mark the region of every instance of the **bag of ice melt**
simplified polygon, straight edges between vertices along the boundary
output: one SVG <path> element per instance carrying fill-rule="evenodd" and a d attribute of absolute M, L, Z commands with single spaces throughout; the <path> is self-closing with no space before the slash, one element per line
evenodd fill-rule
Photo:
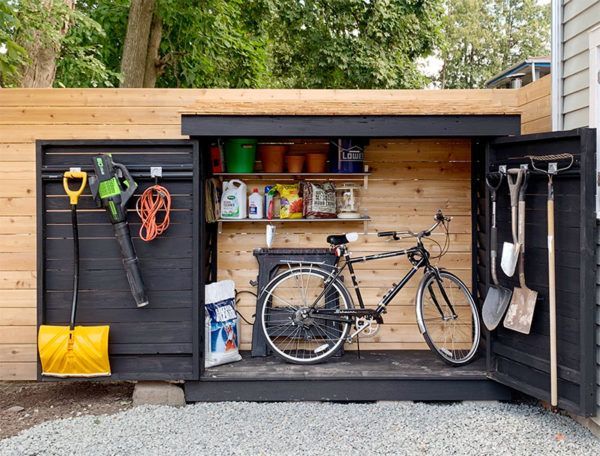
<path fill-rule="evenodd" d="M 205 286 L 205 368 L 242 360 L 239 349 L 238 318 L 235 309 L 235 283 L 231 280 L 226 280 L 213 283 Z"/>

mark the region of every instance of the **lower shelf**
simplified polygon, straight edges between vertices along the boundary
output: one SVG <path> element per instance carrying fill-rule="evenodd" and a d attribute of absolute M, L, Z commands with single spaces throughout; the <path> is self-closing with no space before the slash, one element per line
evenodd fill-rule
<path fill-rule="evenodd" d="M 347 218 L 314 219 L 254 219 L 247 218 L 243 219 L 217 219 L 219 235 L 222 231 L 222 223 L 259 223 L 266 224 L 289 223 L 363 223 L 363 231 L 366 235 L 368 231 L 368 222 L 372 219 L 367 216 L 361 216 L 363 217 L 353 219 Z"/>

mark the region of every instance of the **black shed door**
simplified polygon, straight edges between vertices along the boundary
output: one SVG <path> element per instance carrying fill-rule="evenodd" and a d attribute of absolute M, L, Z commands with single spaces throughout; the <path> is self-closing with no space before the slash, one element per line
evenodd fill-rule
<path fill-rule="evenodd" d="M 62 173 L 73 166 L 91 173 L 91 156 L 101 153 L 111 153 L 115 162 L 126 165 L 139 186 L 129 207 L 128 216 L 133 242 L 137 252 L 150 303 L 147 307 L 137 309 L 129 289 L 114 232 L 103 209 L 97 209 L 88 187 L 80 198 L 78 211 L 81 263 L 80 272 L 80 288 L 77 323 L 83 325 L 109 324 L 110 328 L 109 351 L 112 375 L 108 380 L 176 380 L 199 379 L 203 357 L 199 322 L 204 321 L 199 301 L 203 299 L 204 256 L 200 243 L 204 239 L 203 206 L 203 187 L 200 182 L 199 147 L 195 140 L 98 140 L 38 141 L 38 323 L 63 325 L 68 322 L 72 288 L 72 234 L 69 203 L 62 186 Z M 151 167 L 162 167 L 163 177 L 158 181 L 170 191 L 172 198 L 171 224 L 166 232 L 151 242 L 144 242 L 139 238 L 140 220 L 134 208 L 138 196 L 155 181 L 150 175 Z"/>
<path fill-rule="evenodd" d="M 478 261 L 476 295 L 482 304 L 490 280 L 489 267 L 489 193 L 484 189 L 483 172 L 497 170 L 499 165 L 506 165 L 510 168 L 529 163 L 528 155 L 548 155 L 568 152 L 574 154 L 576 159 L 572 170 L 555 177 L 555 230 L 557 298 L 558 382 L 559 407 L 584 416 L 593 415 L 595 391 L 595 299 L 596 293 L 595 230 L 595 196 L 596 186 L 595 129 L 582 129 L 573 131 L 538 134 L 498 139 L 488 144 L 485 159 L 480 161 L 480 170 L 477 188 Z M 526 199 L 526 281 L 529 288 L 539 292 L 530 335 L 526 335 L 504 328 L 502 322 L 493 333 L 487 335 L 486 345 L 489 375 L 494 380 L 542 400 L 549 401 L 550 396 L 548 273 L 547 224 L 547 176 L 531 174 Z M 498 206 L 499 248 L 505 240 L 511 242 L 510 219 L 510 203 L 508 187 L 505 181 L 499 191 Z M 518 273 L 512 278 L 506 277 L 498 265 L 500 282 L 511 289 L 518 284 Z"/>

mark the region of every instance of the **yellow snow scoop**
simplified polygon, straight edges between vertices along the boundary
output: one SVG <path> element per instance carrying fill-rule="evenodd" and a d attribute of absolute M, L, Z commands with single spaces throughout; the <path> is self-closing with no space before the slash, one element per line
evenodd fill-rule
<path fill-rule="evenodd" d="M 108 342 L 109 326 L 75 326 L 78 296 L 79 276 L 79 242 L 77 218 L 77 208 L 78 198 L 83 192 L 87 182 L 87 173 L 79 171 L 64 172 L 63 181 L 63 186 L 70 200 L 74 246 L 73 293 L 70 321 L 69 326 L 61 326 L 41 325 L 38 334 L 38 347 L 42 368 L 42 375 L 60 377 L 94 377 L 111 375 L 108 353 Z M 80 188 L 72 191 L 68 183 L 72 180 L 81 180 Z"/>

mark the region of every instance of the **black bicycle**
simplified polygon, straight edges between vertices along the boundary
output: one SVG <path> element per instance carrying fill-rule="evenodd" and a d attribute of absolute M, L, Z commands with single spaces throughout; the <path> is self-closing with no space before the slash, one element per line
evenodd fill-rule
<path fill-rule="evenodd" d="M 416 245 L 406 249 L 352 258 L 346 244 L 359 239 L 356 233 L 328 236 L 327 240 L 338 258 L 336 265 L 330 266 L 323 263 L 289 263 L 288 268 L 273 279 L 259 296 L 259 320 L 266 339 L 273 352 L 288 362 L 300 364 L 313 364 L 325 361 L 336 353 L 345 342 L 350 342 L 360 334 L 370 336 L 374 335 L 383 321 L 383 316 L 389 303 L 420 269 L 425 269 L 416 296 L 416 317 L 419 329 L 431 350 L 447 363 L 454 366 L 465 365 L 474 359 L 480 340 L 480 322 L 477 308 L 468 287 L 455 275 L 430 263 L 432 257 L 422 241 L 441 225 L 445 228 L 446 239 L 443 247 L 438 243 L 441 253 L 434 258 L 442 257 L 449 249 L 449 224 L 451 218 L 438 211 L 434 218 L 435 222 L 429 229 L 416 233 L 408 231 L 379 232 L 378 236 L 398 240 L 409 237 L 416 237 Z M 356 263 L 393 257 L 406 255 L 412 267 L 399 283 L 392 285 L 375 308 L 366 308 L 352 265 Z M 356 309 L 348 289 L 341 280 L 341 274 L 347 267 L 359 305 Z M 339 259 L 344 259 L 341 267 Z"/>

